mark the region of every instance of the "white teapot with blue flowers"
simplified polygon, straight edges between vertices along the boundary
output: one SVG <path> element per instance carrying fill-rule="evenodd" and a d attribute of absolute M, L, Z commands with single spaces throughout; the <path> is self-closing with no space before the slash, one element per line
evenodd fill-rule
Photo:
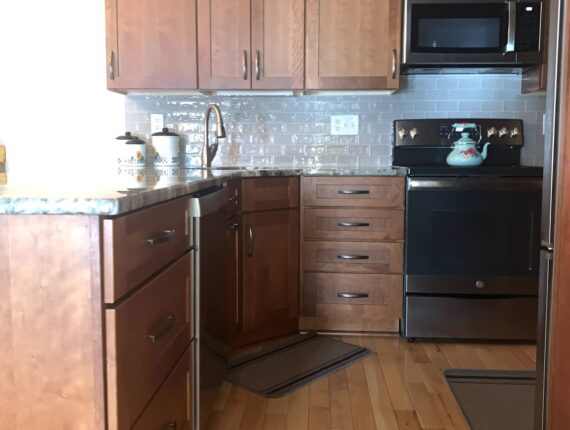
<path fill-rule="evenodd" d="M 477 142 L 470 137 L 470 132 L 466 130 L 473 129 L 479 132 L 479 136 L 481 136 L 481 132 L 480 127 L 473 123 L 456 123 L 452 125 L 454 131 L 461 133 L 461 138 L 454 142 L 452 151 L 448 155 L 446 160 L 448 165 L 460 167 L 480 166 L 487 157 L 487 148 L 491 141 L 485 144 L 481 153 L 477 149 Z"/>

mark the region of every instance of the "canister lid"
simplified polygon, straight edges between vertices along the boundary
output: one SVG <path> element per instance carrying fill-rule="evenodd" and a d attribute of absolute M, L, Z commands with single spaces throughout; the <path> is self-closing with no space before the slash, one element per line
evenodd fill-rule
<path fill-rule="evenodd" d="M 131 144 L 144 144 L 145 142 L 137 137 L 132 135 L 131 132 L 127 131 L 124 135 L 116 137 L 116 141 L 117 140 L 123 141 L 120 143 Z"/>
<path fill-rule="evenodd" d="M 152 134 L 152 136 L 179 136 L 177 133 L 169 131 L 169 129 L 167 128 L 163 128 L 161 132 L 157 132 Z"/>

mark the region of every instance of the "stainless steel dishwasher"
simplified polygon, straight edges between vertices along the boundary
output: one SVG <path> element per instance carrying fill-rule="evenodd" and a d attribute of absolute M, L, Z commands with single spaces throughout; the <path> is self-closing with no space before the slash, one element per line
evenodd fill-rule
<path fill-rule="evenodd" d="M 194 259 L 193 324 L 196 343 L 194 362 L 194 430 L 205 429 L 211 407 L 226 373 L 231 325 L 225 323 L 230 318 L 235 320 L 235 299 L 239 293 L 237 281 L 237 243 L 239 231 L 239 225 L 236 220 L 238 209 L 236 193 L 225 183 L 193 194 L 190 203 L 190 214 L 192 218 L 193 240 L 196 251 Z"/>

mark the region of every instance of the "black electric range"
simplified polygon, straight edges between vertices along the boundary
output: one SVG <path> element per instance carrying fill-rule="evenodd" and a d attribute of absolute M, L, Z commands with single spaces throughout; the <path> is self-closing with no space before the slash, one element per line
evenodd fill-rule
<path fill-rule="evenodd" d="M 520 153 L 523 146 L 523 121 L 511 119 L 468 119 L 481 127 L 471 138 L 483 144 L 489 140 L 488 156 L 480 167 L 453 167 L 446 164 L 445 160 L 458 136 L 451 128 L 451 124 L 466 121 L 460 119 L 394 121 L 394 165 L 407 167 L 404 268 L 404 313 L 403 334 L 407 339 L 426 338 L 532 340 L 536 335 L 542 167 L 520 166 Z"/>

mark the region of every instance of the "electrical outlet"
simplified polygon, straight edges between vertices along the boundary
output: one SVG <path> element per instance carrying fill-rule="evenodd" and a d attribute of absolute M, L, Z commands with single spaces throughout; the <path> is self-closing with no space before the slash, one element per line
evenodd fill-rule
<path fill-rule="evenodd" d="M 164 126 L 164 118 L 163 114 L 151 114 L 150 116 L 151 128 L 151 132 L 153 133 L 162 131 L 162 130 Z"/>
<path fill-rule="evenodd" d="M 359 115 L 331 115 L 331 135 L 358 135 L 359 123 Z"/>

